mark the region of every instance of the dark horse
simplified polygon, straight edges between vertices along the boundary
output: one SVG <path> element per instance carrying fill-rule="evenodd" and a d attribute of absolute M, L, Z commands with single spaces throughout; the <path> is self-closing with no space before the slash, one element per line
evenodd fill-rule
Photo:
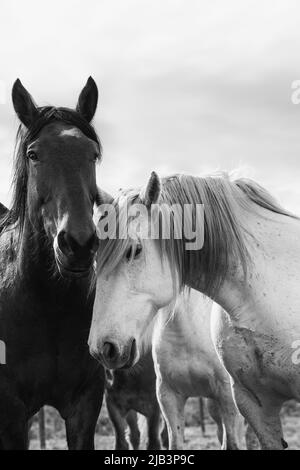
<path fill-rule="evenodd" d="M 101 157 L 101 146 L 95 131 L 90 123 L 96 110 L 98 94 L 95 82 L 90 77 L 79 98 L 76 110 L 64 108 L 46 107 L 38 108 L 19 80 L 15 82 L 12 93 L 14 108 L 21 122 L 18 133 L 14 169 L 14 189 L 12 207 L 8 212 L 1 206 L 0 239 L 0 339 L 6 346 L 6 365 L 0 365 L 0 448 L 5 449 L 27 449 L 27 422 L 45 404 L 55 407 L 66 421 L 67 441 L 70 449 L 90 449 L 94 447 L 95 427 L 102 403 L 104 383 L 104 370 L 89 354 L 87 341 L 91 319 L 94 296 L 89 289 L 98 242 L 93 221 L 93 206 L 100 199 L 96 184 L 96 161 Z"/>

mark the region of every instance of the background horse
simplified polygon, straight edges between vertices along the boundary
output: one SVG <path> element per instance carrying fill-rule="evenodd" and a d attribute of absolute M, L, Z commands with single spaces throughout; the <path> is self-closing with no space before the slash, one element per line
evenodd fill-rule
<path fill-rule="evenodd" d="M 80 94 L 76 110 L 51 107 L 38 108 L 19 80 L 14 84 L 12 96 L 15 110 L 22 124 L 19 129 L 14 167 L 13 199 L 11 209 L 3 215 L 0 225 L 0 339 L 6 343 L 7 364 L 0 366 L 0 447 L 7 449 L 24 449 L 27 445 L 27 421 L 45 404 L 56 407 L 66 422 L 67 437 L 69 448 L 76 449 L 93 448 L 95 427 L 101 406 L 104 386 L 104 369 L 88 354 L 87 339 L 91 319 L 94 294 L 89 292 L 94 257 L 98 244 L 93 221 L 93 207 L 99 196 L 96 184 L 95 165 L 101 154 L 100 142 L 90 122 L 96 110 L 98 93 L 95 82 L 90 78 Z"/>
<path fill-rule="evenodd" d="M 199 178 L 178 174 L 161 181 L 154 172 L 145 189 L 129 192 L 123 200 L 127 210 L 138 203 L 146 209 L 126 219 L 131 237 L 102 240 L 98 261 L 97 293 L 90 338 L 90 351 L 105 363 L 109 361 L 116 367 L 134 364 L 138 359 L 137 340 L 130 326 L 134 321 L 145 322 L 152 318 L 160 308 L 171 302 L 178 290 L 185 286 L 192 287 L 213 298 L 228 314 L 225 326 L 216 322 L 214 338 L 218 352 L 232 379 L 235 400 L 241 412 L 253 428 L 263 449 L 285 449 L 279 413 L 282 403 L 291 398 L 300 399 L 300 376 L 296 350 L 300 336 L 300 297 L 299 293 L 300 273 L 300 220 L 281 207 L 270 194 L 254 182 L 246 180 L 232 180 L 226 175 Z M 188 204 L 194 212 L 185 220 L 183 237 L 175 237 L 174 218 L 171 211 L 161 211 L 162 206 L 170 208 L 175 204 L 182 209 Z M 192 241 L 185 233 L 199 235 L 195 229 L 198 204 L 204 205 L 204 222 L 197 231 L 202 230 L 203 246 L 191 250 L 187 243 Z M 149 231 L 166 222 L 171 217 L 172 222 L 170 237 L 164 238 L 160 229 L 155 240 L 149 236 Z M 120 311 L 123 326 L 115 328 L 114 315 Z M 119 200 L 119 221 L 125 206 Z"/>
<path fill-rule="evenodd" d="M 132 413 L 132 411 L 138 412 L 146 417 L 147 423 L 147 435 L 148 439 L 147 446 L 147 450 L 157 450 L 161 449 L 161 441 L 160 437 L 161 429 L 161 414 L 159 405 L 156 396 L 156 378 L 151 351 L 148 351 L 134 368 L 126 370 L 107 371 L 108 377 L 106 391 L 106 401 L 109 416 L 114 426 L 116 439 L 116 450 L 124 450 L 128 449 L 128 444 L 126 440 L 126 424 L 129 424 L 130 434 L 130 440 L 134 449 L 139 449 L 140 441 L 140 433 L 137 421 L 136 413 Z"/>
<path fill-rule="evenodd" d="M 223 450 L 234 450 L 242 447 L 242 441 L 245 429 L 244 419 L 239 413 L 233 400 L 229 376 L 220 362 L 212 343 L 210 329 L 210 314 L 213 303 L 196 291 L 192 291 L 180 296 L 177 300 L 173 312 L 167 307 L 160 310 L 157 315 L 153 330 L 153 354 L 157 379 L 157 391 L 161 408 L 168 426 L 170 446 L 171 449 L 183 449 L 184 419 L 184 409 L 186 401 L 190 397 L 200 396 L 208 398 L 208 409 L 217 426 L 219 441 Z"/>

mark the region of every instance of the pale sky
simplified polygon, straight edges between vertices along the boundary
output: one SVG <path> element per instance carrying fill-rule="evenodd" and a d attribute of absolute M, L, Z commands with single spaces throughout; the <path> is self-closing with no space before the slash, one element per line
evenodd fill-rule
<path fill-rule="evenodd" d="M 0 100 L 6 98 L 0 106 L 0 200 L 8 204 L 14 141 L 17 124 L 10 98 L 12 84 L 18 76 L 39 105 L 49 104 L 74 106 L 80 91 L 89 75 L 93 76 L 99 87 L 100 96 L 95 125 L 104 146 L 104 158 L 99 170 L 99 185 L 112 193 L 121 187 L 144 185 L 152 169 L 163 175 L 179 172 L 191 174 L 242 167 L 243 174 L 253 177 L 275 194 L 286 207 L 300 213 L 300 106 L 291 103 L 291 83 L 300 78 L 300 1 L 235 0 L 54 0 L 47 2 L 32 0 L 0 0 Z"/>

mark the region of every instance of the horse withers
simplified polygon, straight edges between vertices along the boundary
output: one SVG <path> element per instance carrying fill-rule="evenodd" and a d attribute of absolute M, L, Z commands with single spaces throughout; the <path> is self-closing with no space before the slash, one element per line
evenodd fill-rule
<path fill-rule="evenodd" d="M 94 259 L 98 244 L 93 218 L 93 208 L 99 197 L 96 182 L 96 162 L 101 158 L 101 145 L 91 122 L 96 110 L 98 95 L 97 86 L 90 77 L 79 97 L 76 110 L 60 107 L 37 107 L 29 94 L 19 80 L 14 83 L 12 94 L 14 108 L 21 122 L 18 132 L 14 167 L 13 198 L 10 210 L 3 214 L 0 225 L 0 338 L 6 345 L 6 364 L 0 366 L 0 447 L 4 449 L 25 449 L 27 445 L 27 421 L 45 404 L 56 407 L 66 422 L 68 446 L 72 449 L 93 448 L 95 428 L 101 406 L 104 386 L 104 369 L 88 354 L 87 339 L 91 320 L 94 292 L 90 292 L 90 280 L 92 276 Z"/>

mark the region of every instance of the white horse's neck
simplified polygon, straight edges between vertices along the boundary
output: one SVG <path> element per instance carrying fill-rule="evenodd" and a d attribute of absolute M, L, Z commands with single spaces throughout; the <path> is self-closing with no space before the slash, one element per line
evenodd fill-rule
<path fill-rule="evenodd" d="M 271 212 L 259 207 L 257 212 L 240 214 L 242 223 L 253 236 L 247 236 L 247 244 L 251 259 L 247 280 L 244 279 L 241 270 L 235 269 L 236 261 L 232 259 L 232 266 L 222 287 L 214 299 L 227 311 L 231 318 L 240 324 L 244 321 L 247 326 L 259 323 L 271 322 L 275 328 L 277 323 L 284 316 L 286 300 L 284 301 L 288 290 L 292 296 L 294 301 L 291 313 L 291 317 L 299 313 L 300 301 L 297 301 L 298 291 L 300 284 L 300 221 L 296 219 Z"/>

